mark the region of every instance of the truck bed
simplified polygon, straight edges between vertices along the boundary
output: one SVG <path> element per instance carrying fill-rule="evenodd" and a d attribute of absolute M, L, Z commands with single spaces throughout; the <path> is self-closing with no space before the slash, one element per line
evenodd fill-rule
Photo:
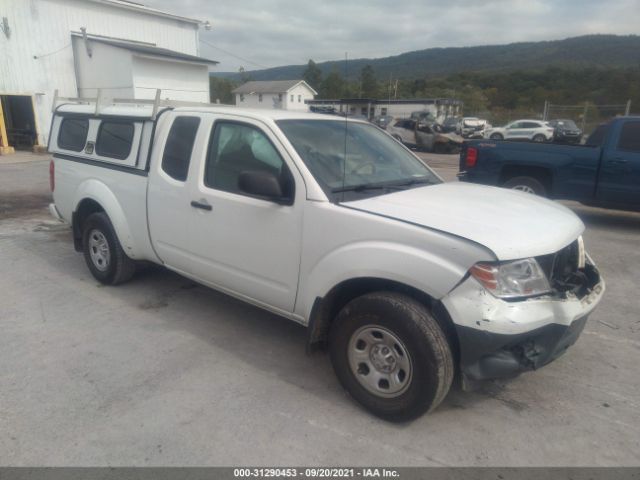
<path fill-rule="evenodd" d="M 460 154 L 459 177 L 461 181 L 498 186 L 502 185 L 507 179 L 520 174 L 525 175 L 534 174 L 545 182 L 549 198 L 587 200 L 593 198 L 596 189 L 601 150 L 599 146 L 581 145 L 563 145 L 539 143 L 481 140 L 466 141 Z M 477 157 L 474 165 L 470 166 L 467 161 L 468 149 L 475 149 Z"/>

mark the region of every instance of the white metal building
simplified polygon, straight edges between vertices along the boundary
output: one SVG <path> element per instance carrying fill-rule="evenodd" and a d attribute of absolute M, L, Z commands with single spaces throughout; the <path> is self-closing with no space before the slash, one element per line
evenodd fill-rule
<path fill-rule="evenodd" d="M 103 98 L 153 98 L 157 89 L 162 89 L 162 98 L 203 102 L 209 102 L 208 66 L 216 62 L 199 57 L 199 32 L 202 22 L 157 10 L 124 0 L 0 0 L 0 98 L 2 107 L 0 128 L 4 120 L 7 135 L 0 134 L 0 142 L 26 146 L 30 144 L 46 145 L 50 125 L 51 107 L 55 89 L 62 96 L 94 96 L 99 87 Z"/>
<path fill-rule="evenodd" d="M 235 94 L 235 104 L 242 107 L 251 108 L 281 109 L 299 111 L 308 111 L 308 106 L 305 102 L 313 100 L 317 92 L 312 88 L 303 80 L 284 80 L 280 81 L 250 81 L 231 91 Z"/>
<path fill-rule="evenodd" d="M 351 115 L 360 115 L 371 119 L 376 116 L 391 116 L 399 118 L 409 118 L 414 112 L 429 112 L 437 121 L 442 121 L 446 118 L 459 116 L 462 112 L 463 102 L 457 99 L 443 98 L 395 99 L 360 99 L 315 99 L 307 102 L 311 111 L 343 113 Z"/>

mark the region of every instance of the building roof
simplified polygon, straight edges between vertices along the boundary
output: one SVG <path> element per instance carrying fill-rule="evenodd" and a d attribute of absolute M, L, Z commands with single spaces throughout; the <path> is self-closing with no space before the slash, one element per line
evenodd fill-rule
<path fill-rule="evenodd" d="M 297 80 L 264 81 L 250 81 L 233 90 L 232 93 L 237 94 L 268 93 L 286 93 L 294 87 L 301 83 L 311 90 L 314 94 L 318 93 L 303 80 Z"/>
<path fill-rule="evenodd" d="M 109 5 L 114 7 L 121 8 L 146 14 L 160 16 L 198 25 L 206 23 L 199 20 L 172 14 L 167 12 L 148 7 L 140 3 L 127 0 L 88 0 L 92 2 Z"/>
<path fill-rule="evenodd" d="M 449 105 L 462 105 L 462 101 L 457 99 L 447 98 L 426 98 L 404 99 L 352 99 L 347 98 L 343 99 L 321 99 L 307 100 L 306 103 L 315 105 L 330 104 L 355 104 L 359 103 L 386 104 L 396 105 L 401 104 L 415 104 L 428 105 L 432 104 Z"/>
<path fill-rule="evenodd" d="M 219 62 L 188 54 L 158 47 L 151 43 L 94 35 L 87 35 L 88 40 L 113 46 L 126 49 L 130 51 L 147 55 L 156 56 L 191 62 L 209 64 L 214 65 L 219 63 Z M 72 36 L 82 38 L 82 33 L 78 32 L 72 32 Z"/>

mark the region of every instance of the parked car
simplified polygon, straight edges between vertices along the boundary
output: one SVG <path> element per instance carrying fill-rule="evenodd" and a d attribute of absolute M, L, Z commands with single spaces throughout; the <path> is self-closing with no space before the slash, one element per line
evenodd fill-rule
<path fill-rule="evenodd" d="M 53 216 L 71 224 L 75 249 L 82 252 L 90 273 L 102 284 L 117 285 L 131 278 L 138 262 L 151 262 L 308 327 L 308 345 L 327 345 L 337 377 L 352 397 L 381 418 L 402 422 L 434 409 L 446 395 L 458 370 L 465 386 L 484 379 L 510 376 L 548 364 L 575 342 L 606 288 L 583 245 L 583 223 L 569 210 L 546 199 L 507 190 L 444 182 L 411 152 L 371 123 L 310 113 L 195 106 L 178 108 L 78 105 L 69 102 L 55 109 L 49 145 Z"/>
<path fill-rule="evenodd" d="M 576 200 L 588 205 L 635 210 L 640 210 L 640 117 L 620 117 L 598 127 L 587 140 L 585 145 L 540 145 L 503 142 L 472 141 L 463 147 L 460 156 L 460 181 L 501 186 L 556 199 Z"/>
<path fill-rule="evenodd" d="M 439 124 L 441 133 L 457 133 L 457 127 L 460 120 L 456 117 L 446 117 L 443 122 Z"/>
<path fill-rule="evenodd" d="M 374 117 L 373 122 L 375 124 L 379 127 L 383 129 L 386 129 L 388 124 L 393 120 L 393 117 L 388 115 L 384 115 L 380 116 Z"/>
<path fill-rule="evenodd" d="M 409 147 L 421 149 L 431 152 L 445 153 L 454 152 L 458 152 L 463 141 L 461 137 L 453 133 L 442 133 L 435 131 L 436 126 L 433 124 L 421 123 L 415 119 L 398 119 L 388 124 L 386 131 L 397 140 Z"/>
<path fill-rule="evenodd" d="M 464 117 L 458 120 L 456 127 L 456 133 L 464 138 L 483 138 L 485 130 L 490 129 L 491 125 L 486 120 L 475 117 Z"/>
<path fill-rule="evenodd" d="M 423 110 L 415 111 L 411 113 L 410 118 L 416 120 L 420 123 L 427 123 L 432 124 L 437 123 L 434 114 L 431 110 L 425 109 Z"/>
<path fill-rule="evenodd" d="M 527 140 L 537 142 L 548 142 L 553 140 L 554 132 L 554 128 L 543 121 L 533 120 L 518 120 L 508 124 L 503 127 L 495 127 L 485 130 L 484 134 L 484 138 L 495 140 Z"/>
<path fill-rule="evenodd" d="M 554 128 L 553 141 L 557 143 L 571 143 L 576 144 L 581 142 L 582 138 L 582 132 L 572 119 L 559 119 L 557 120 L 552 120 L 548 122 L 550 126 Z"/>

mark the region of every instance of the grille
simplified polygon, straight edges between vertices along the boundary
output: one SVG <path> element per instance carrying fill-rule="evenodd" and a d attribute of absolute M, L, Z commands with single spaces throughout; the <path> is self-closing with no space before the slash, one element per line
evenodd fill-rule
<path fill-rule="evenodd" d="M 576 240 L 566 247 L 553 254 L 537 257 L 538 262 L 545 273 L 553 289 L 561 293 L 572 292 L 580 297 L 587 292 L 591 282 L 588 273 L 585 269 L 579 269 L 579 256 L 580 254 L 578 241 Z"/>

